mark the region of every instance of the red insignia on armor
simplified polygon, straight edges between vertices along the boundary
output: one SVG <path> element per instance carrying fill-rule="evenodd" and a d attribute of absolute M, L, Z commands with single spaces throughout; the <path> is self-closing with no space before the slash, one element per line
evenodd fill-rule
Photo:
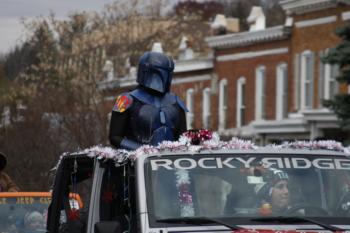
<path fill-rule="evenodd" d="M 114 111 L 120 112 L 121 113 L 125 111 L 132 103 L 132 98 L 128 97 L 130 96 L 124 95 L 119 95 L 114 105 L 113 110 Z"/>

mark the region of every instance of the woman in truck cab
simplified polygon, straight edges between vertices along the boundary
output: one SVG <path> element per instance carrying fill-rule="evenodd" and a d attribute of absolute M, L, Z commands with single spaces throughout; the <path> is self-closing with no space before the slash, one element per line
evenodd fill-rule
<path fill-rule="evenodd" d="M 285 213 L 290 207 L 290 199 L 288 183 L 289 182 L 289 178 L 287 173 L 277 169 L 269 169 L 265 175 L 264 173 L 264 182 L 260 184 L 256 185 L 255 190 L 257 197 L 259 201 L 258 205 L 259 207 L 259 213 L 263 215 L 279 215 Z"/>

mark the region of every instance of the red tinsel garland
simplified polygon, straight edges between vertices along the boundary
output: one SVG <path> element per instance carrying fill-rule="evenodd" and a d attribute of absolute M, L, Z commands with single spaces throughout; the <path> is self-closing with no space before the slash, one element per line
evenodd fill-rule
<path fill-rule="evenodd" d="M 213 133 L 209 130 L 205 129 L 200 129 L 196 130 L 190 130 L 186 131 L 183 135 L 191 139 L 191 144 L 195 145 L 199 145 L 201 142 L 212 139 L 212 137 Z"/>

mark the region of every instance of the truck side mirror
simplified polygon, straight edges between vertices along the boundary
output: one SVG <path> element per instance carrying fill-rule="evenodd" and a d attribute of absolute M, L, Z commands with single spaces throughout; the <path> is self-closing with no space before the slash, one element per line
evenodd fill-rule
<path fill-rule="evenodd" d="M 120 223 L 117 221 L 103 221 L 95 223 L 94 230 L 95 233 L 122 233 Z"/>

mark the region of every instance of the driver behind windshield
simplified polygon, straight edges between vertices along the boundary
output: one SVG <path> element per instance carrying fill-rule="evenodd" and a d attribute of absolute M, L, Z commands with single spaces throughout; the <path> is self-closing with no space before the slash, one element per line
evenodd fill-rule
<path fill-rule="evenodd" d="M 289 200 L 290 200 L 288 184 L 289 178 L 287 173 L 283 171 L 276 169 L 270 168 L 264 176 L 264 182 L 256 185 L 255 190 L 257 197 L 259 201 L 258 205 L 259 207 L 259 213 L 263 215 L 279 215 L 284 213 L 289 207 L 290 209 Z"/>

